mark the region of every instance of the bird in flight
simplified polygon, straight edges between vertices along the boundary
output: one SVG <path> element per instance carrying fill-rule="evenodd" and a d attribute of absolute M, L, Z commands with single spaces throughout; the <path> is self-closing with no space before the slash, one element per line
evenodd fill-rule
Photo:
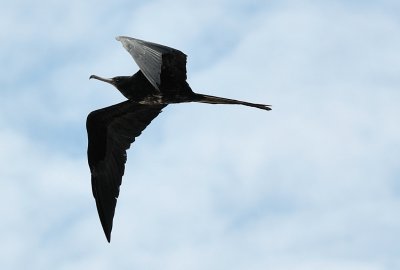
<path fill-rule="evenodd" d="M 92 74 L 89 79 L 95 79 L 109 83 L 118 89 L 128 100 L 108 107 L 93 111 L 88 115 L 86 125 L 88 136 L 88 146 L 87 153 L 91 176 L 92 191 L 96 202 L 97 209 L 102 226 L 108 242 L 110 241 L 113 219 L 120 187 L 127 159 L 126 151 L 135 140 L 153 119 L 157 117 L 168 104 L 188 102 L 197 102 L 213 104 L 238 104 L 271 111 L 270 105 L 258 104 L 201 94 L 193 92 L 186 80 L 186 62 L 187 56 L 179 50 L 158 44 L 123 36 L 117 38 L 131 55 L 139 67 L 139 71 L 131 76 L 119 76 L 111 78 L 103 78 Z"/>

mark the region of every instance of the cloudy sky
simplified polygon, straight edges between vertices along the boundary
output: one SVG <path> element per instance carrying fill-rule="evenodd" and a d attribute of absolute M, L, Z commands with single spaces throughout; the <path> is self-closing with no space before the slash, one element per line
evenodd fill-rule
<path fill-rule="evenodd" d="M 216 269 L 375 270 L 400 268 L 400 163 L 400 6 L 398 1 L 303 1 L 229 0 L 79 1 L 16 1 L 2 1 L 0 12 L 0 214 L 0 269 Z M 138 69 L 129 55 L 113 37 L 126 35 L 175 47 L 188 54 L 188 78 L 193 90 L 202 93 L 274 105 L 271 113 L 247 107 L 198 104 L 171 105 L 149 126 L 128 153 L 128 162 L 117 207 L 111 245 L 104 237 L 91 192 L 89 171 L 86 159 L 86 116 L 90 111 L 123 101 L 122 95 L 107 84 L 87 80 L 91 74 L 109 77 L 133 74 Z"/>

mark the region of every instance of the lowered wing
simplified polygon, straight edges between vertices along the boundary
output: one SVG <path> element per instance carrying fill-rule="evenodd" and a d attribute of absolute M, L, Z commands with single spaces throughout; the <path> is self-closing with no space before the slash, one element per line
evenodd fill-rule
<path fill-rule="evenodd" d="M 86 124 L 88 136 L 88 161 L 91 173 L 92 189 L 101 223 L 108 242 L 110 242 L 111 233 L 116 204 L 127 158 L 126 151 L 134 141 L 166 105 L 142 105 L 128 100 L 124 102 L 108 107 L 91 112 L 88 116 Z"/>

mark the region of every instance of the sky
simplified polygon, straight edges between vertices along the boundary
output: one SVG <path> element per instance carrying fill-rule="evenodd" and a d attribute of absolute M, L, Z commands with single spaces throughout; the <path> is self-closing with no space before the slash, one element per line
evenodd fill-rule
<path fill-rule="evenodd" d="M 400 144 L 400 5 L 398 1 L 293 1 L 231 0 L 77 1 L 16 1 L 2 1 L 0 13 L 0 214 L 0 269 L 212 269 L 379 270 L 400 268 L 400 168 L 399 164 Z M 270 112 L 235 105 L 180 104 L 167 106 L 128 150 L 128 160 L 116 211 L 111 244 L 107 243 L 100 224 L 90 186 L 90 174 L 86 158 L 87 141 L 85 123 L 88 112 L 124 101 L 123 96 L 109 85 L 88 79 L 91 74 L 108 77 L 134 74 L 138 68 L 130 56 L 114 38 L 121 34 L 178 48 L 188 55 L 188 80 L 193 90 L 201 93 L 273 105 Z"/>

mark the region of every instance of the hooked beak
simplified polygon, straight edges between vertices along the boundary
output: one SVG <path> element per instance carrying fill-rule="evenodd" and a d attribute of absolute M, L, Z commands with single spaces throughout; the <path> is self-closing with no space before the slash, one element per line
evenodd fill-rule
<path fill-rule="evenodd" d="M 114 81 L 111 79 L 103 78 L 96 75 L 91 75 L 89 79 L 95 79 L 109 83 L 113 85 L 114 85 Z"/>

